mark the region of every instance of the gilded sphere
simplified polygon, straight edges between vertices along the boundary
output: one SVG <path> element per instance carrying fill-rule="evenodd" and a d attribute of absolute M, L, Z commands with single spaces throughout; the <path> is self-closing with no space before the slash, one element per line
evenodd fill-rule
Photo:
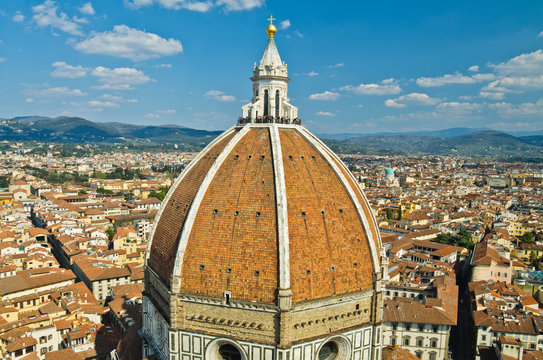
<path fill-rule="evenodd" d="M 266 31 L 269 36 L 270 37 L 274 37 L 274 35 L 277 31 L 275 25 L 271 24 L 269 26 L 268 24 Z"/>

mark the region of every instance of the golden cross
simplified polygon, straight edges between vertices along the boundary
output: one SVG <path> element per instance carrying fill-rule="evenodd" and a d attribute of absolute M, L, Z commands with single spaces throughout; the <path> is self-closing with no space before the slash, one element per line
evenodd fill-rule
<path fill-rule="evenodd" d="M 266 19 L 270 21 L 270 24 L 273 24 L 273 21 L 277 19 L 273 18 L 272 14 L 269 19 Z"/>

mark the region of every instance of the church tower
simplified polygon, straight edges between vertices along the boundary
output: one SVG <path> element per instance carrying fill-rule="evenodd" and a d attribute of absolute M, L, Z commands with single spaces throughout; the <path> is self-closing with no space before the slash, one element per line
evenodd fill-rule
<path fill-rule="evenodd" d="M 287 65 L 281 59 L 275 43 L 274 36 L 277 30 L 273 22 L 273 16 L 268 19 L 270 23 L 267 28 L 268 40 L 264 53 L 258 65 L 255 63 L 253 70 L 253 96 L 250 103 L 242 107 L 242 118 L 246 119 L 251 122 L 259 121 L 261 119 L 272 119 L 283 120 L 283 122 L 293 122 L 297 117 L 298 108 L 290 104 L 287 96 L 289 79 L 288 76 Z"/>
<path fill-rule="evenodd" d="M 274 41 L 275 27 L 271 24 L 267 27 L 268 43 L 261 61 L 254 69 L 252 102 L 243 107 L 243 115 L 234 126 L 217 137 L 196 157 L 176 180 L 166 196 L 156 217 L 149 239 L 146 263 L 142 335 L 144 356 L 154 355 L 161 360 L 376 360 L 381 358 L 382 312 L 382 280 L 386 266 L 377 224 L 368 201 L 349 170 L 327 146 L 301 125 L 296 108 L 287 101 L 287 67 L 281 60 Z"/>

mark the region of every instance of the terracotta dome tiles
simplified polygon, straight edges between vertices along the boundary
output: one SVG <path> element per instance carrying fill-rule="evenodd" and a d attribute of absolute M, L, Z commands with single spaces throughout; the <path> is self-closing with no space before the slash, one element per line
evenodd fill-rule
<path fill-rule="evenodd" d="M 289 232 L 292 302 L 298 302 L 358 291 L 372 287 L 372 264 L 368 245 L 354 205 L 341 182 L 330 166 L 316 149 L 295 130 L 280 130 L 286 185 L 289 224 Z"/>
<path fill-rule="evenodd" d="M 162 210 L 153 236 L 148 262 L 148 266 L 152 268 L 163 281 L 169 284 L 172 272 L 181 231 L 187 214 L 191 204 L 205 176 L 213 164 L 217 156 L 220 154 L 237 131 L 233 131 L 215 144 L 205 151 L 204 155 L 191 167 L 171 193 L 166 205 Z"/>
<path fill-rule="evenodd" d="M 269 125 L 246 129 L 244 134 L 233 131 L 210 147 L 188 170 L 171 194 L 159 216 L 153 235 L 148 265 L 169 285 L 180 237 L 191 203 L 195 207 L 192 228 L 185 230 L 186 248 L 179 261 L 180 289 L 182 293 L 221 297 L 228 293 L 232 299 L 262 302 L 272 304 L 277 302 L 280 265 L 278 230 L 277 199 L 272 141 L 280 141 L 286 193 L 290 274 L 290 285 L 293 303 L 345 294 L 368 289 L 373 286 L 373 269 L 378 270 L 378 264 L 373 264 L 370 245 L 365 233 L 370 231 L 378 248 L 378 236 L 368 203 L 340 160 L 307 132 L 294 128 L 279 127 L 278 138 L 271 136 Z M 371 229 L 365 229 L 357 211 L 361 206 Z M 201 202 L 193 200 L 203 183 Z M 213 166 L 219 154 L 225 151 L 222 162 Z M 358 209 L 351 196 L 361 204 Z M 342 176 L 348 183 L 343 184 Z"/>
<path fill-rule="evenodd" d="M 278 283 L 277 227 L 274 179 L 269 129 L 263 128 L 249 131 L 237 144 L 220 167 L 209 186 L 198 211 L 188 242 L 182 268 L 182 281 L 181 288 L 183 292 L 203 294 L 213 296 L 222 296 L 225 291 L 231 292 L 232 298 L 273 303 Z"/>

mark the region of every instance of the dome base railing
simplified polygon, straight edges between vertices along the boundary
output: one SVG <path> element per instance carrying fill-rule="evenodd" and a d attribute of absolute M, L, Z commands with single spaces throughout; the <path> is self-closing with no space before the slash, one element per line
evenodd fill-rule
<path fill-rule="evenodd" d="M 291 118 L 264 116 L 266 117 L 257 117 L 253 119 L 249 118 L 239 117 L 236 125 L 244 125 L 254 123 L 262 124 L 267 123 L 286 124 L 301 125 L 301 119 L 299 118 L 289 119 Z"/>

